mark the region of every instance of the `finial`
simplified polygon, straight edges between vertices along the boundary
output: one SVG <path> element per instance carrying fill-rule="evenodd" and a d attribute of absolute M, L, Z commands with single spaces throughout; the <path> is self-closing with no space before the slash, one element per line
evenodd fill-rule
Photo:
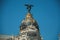
<path fill-rule="evenodd" d="M 33 7 L 33 5 L 27 4 L 24 5 L 28 7 L 27 8 L 28 12 L 30 12 L 32 7 Z"/>

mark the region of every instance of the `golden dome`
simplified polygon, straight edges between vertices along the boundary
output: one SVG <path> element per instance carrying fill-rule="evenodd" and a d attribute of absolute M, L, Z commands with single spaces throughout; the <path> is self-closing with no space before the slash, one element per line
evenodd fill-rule
<path fill-rule="evenodd" d="M 27 20 L 29 18 L 32 18 L 32 16 L 29 12 L 26 16 Z"/>
<path fill-rule="evenodd" d="M 36 21 L 34 20 L 31 13 L 28 13 L 26 16 L 26 20 L 28 23 L 28 21 L 32 23 Z"/>

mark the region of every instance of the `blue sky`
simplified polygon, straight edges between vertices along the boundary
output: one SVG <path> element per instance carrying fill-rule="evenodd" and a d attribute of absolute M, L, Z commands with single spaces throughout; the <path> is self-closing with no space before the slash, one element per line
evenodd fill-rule
<path fill-rule="evenodd" d="M 32 14 L 34 18 L 38 23 L 40 30 L 41 36 L 42 36 L 44 40 L 58 40 L 58 34 L 60 33 L 59 29 L 60 31 L 60 27 L 59 23 L 60 25 L 59 21 L 60 23 L 59 19 L 60 21 L 59 16 L 60 18 L 59 14 L 60 16 L 59 12 L 60 14 L 59 9 L 60 5 L 59 4 L 59 0 L 1 0 L 1 5 L 0 9 L 1 7 L 0 20 L 1 18 L 0 23 L 0 34 L 4 34 L 13 35 L 11 34 L 15 35 L 19 34 L 19 30 L 20 32 L 19 27 L 20 25 L 22 20 L 24 19 L 27 13 L 27 10 L 25 6 L 23 5 L 26 4 L 30 4 L 34 5 L 34 6 L 31 11 Z"/>

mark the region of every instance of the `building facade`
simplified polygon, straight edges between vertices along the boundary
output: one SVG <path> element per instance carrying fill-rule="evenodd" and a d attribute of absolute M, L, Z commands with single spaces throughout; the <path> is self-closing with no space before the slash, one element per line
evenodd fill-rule
<path fill-rule="evenodd" d="M 31 11 L 30 13 L 31 7 L 30 5 L 27 5 L 28 12 L 26 16 L 22 21 L 20 27 L 20 31 L 18 35 L 16 36 L 12 36 L 8 38 L 5 39 L 1 38 L 3 39 L 0 38 L 2 40 L 2 39 L 5 40 L 42 40 L 40 35 L 39 28 L 39 27 L 36 21 L 32 16 Z"/>

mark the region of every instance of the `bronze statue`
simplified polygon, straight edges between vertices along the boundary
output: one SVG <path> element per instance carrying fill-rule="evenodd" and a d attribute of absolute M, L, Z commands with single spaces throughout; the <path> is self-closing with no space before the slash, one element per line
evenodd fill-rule
<path fill-rule="evenodd" d="M 34 5 L 26 4 L 25 3 L 25 7 L 26 5 L 29 13 L 30 11 L 33 6 Z"/>

